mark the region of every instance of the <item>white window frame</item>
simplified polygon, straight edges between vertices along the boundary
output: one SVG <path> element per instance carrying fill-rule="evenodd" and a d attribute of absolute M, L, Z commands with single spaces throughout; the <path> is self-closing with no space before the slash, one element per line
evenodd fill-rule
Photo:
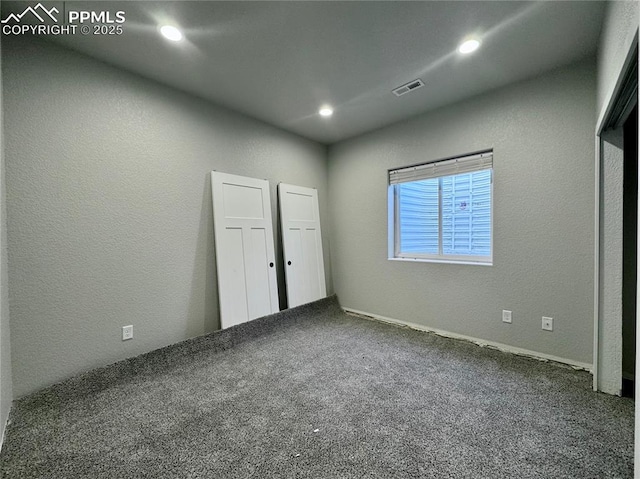
<path fill-rule="evenodd" d="M 442 229 L 442 187 L 439 183 L 438 216 L 438 254 L 400 253 L 400 223 L 396 220 L 399 216 L 399 209 L 398 192 L 395 184 L 391 184 L 389 179 L 392 172 L 413 168 L 418 169 L 425 166 L 452 160 L 464 159 L 489 154 L 493 160 L 493 149 L 481 152 L 414 165 L 400 168 L 388 169 L 388 261 L 402 261 L 480 265 L 493 266 L 494 222 L 494 183 L 493 162 L 490 168 L 482 168 L 474 171 L 491 169 L 490 196 L 491 200 L 490 211 L 490 254 L 486 256 L 454 255 L 443 253 Z M 436 176 L 439 178 L 450 175 Z M 407 181 L 418 181 L 417 179 Z M 463 174 L 467 171 L 456 174 Z"/>

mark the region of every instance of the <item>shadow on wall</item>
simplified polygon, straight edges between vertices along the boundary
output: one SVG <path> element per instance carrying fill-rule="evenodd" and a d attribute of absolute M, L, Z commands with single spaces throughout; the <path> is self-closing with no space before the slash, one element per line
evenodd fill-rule
<path fill-rule="evenodd" d="M 285 269 L 284 260 L 282 230 L 282 223 L 280 211 L 280 198 L 277 191 L 277 185 L 276 188 L 276 226 L 276 245 L 275 243 L 276 252 L 277 277 L 278 287 L 279 307 L 281 311 L 287 309 L 288 305 L 288 300 L 286 292 L 286 279 L 284 273 Z"/>
<path fill-rule="evenodd" d="M 203 320 L 202 329 L 204 334 L 220 329 L 219 304 L 214 241 L 212 199 L 210 175 L 207 171 L 204 175 L 202 203 L 198 235 L 194 261 L 192 283 L 188 316 L 189 329 L 194 330 L 192 323 Z M 200 289 L 199 285 L 204 285 L 204 289 Z"/>

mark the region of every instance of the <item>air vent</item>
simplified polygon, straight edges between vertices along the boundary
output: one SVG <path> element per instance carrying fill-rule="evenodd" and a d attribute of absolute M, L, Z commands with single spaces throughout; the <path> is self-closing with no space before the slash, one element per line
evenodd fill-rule
<path fill-rule="evenodd" d="M 424 86 L 423 80 L 416 79 L 391 91 L 398 97 Z"/>

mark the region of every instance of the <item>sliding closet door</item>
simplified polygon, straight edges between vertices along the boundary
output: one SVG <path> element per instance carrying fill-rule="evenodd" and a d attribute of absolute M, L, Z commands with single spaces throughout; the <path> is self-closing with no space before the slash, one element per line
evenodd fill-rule
<path fill-rule="evenodd" d="M 292 307 L 326 297 L 326 292 L 322 245 L 317 190 L 310 188 L 289 185 L 280 183 L 279 188 L 279 195 L 287 290 L 288 306 Z"/>
<path fill-rule="evenodd" d="M 222 173 L 213 171 L 211 175 L 214 218 L 214 228 L 221 320 L 221 328 L 225 328 L 279 311 L 269 187 L 268 181 Z"/>

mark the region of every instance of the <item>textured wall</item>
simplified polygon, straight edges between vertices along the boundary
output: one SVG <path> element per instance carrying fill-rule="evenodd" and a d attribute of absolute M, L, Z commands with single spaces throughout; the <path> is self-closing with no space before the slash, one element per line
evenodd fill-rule
<path fill-rule="evenodd" d="M 9 307 L 8 297 L 7 244 L 5 178 L 4 118 L 2 104 L 2 80 L 0 77 L 0 443 L 3 435 L 12 400 L 12 374 L 10 340 Z"/>
<path fill-rule="evenodd" d="M 630 50 L 634 37 L 638 31 L 640 10 L 640 3 L 633 0 L 616 0 L 607 2 L 607 7 L 605 19 L 603 25 L 599 44 L 598 61 L 597 113 L 601 115 L 606 107 L 617 82 L 625 60 Z"/>
<path fill-rule="evenodd" d="M 623 228 L 623 173 L 624 162 L 623 151 L 612 143 L 603 142 L 602 151 L 601 184 L 603 201 L 600 217 L 601 226 L 600 241 L 600 273 L 601 277 L 599 301 L 599 344 L 600 348 L 598 361 L 600 369 L 598 380 L 598 390 L 611 394 L 620 394 L 622 382 L 622 288 Z"/>
<path fill-rule="evenodd" d="M 621 347 L 621 322 L 619 311 L 612 310 L 612 304 L 619 301 L 620 277 L 608 273 L 613 270 L 621 269 L 620 260 L 616 254 L 622 231 L 616 232 L 606 223 L 611 221 L 603 216 L 601 220 L 601 252 L 599 330 L 599 359 L 598 388 L 605 392 L 618 393 L 620 389 L 621 377 L 620 353 Z M 614 92 L 633 44 L 638 29 L 640 10 L 639 4 L 634 1 L 608 1 L 598 51 L 597 118 L 602 121 L 613 99 Z M 600 209 L 602 215 L 606 215 L 606 211 L 618 207 L 607 203 L 617 200 L 606 190 L 622 191 L 622 175 L 614 175 L 609 170 L 607 183 L 602 185 L 601 197 L 604 202 Z M 618 155 L 622 163 L 622 152 L 613 145 L 606 142 L 602 150 L 603 173 L 612 168 L 612 164 Z M 602 178 L 603 183 L 607 178 Z"/>
<path fill-rule="evenodd" d="M 328 245 L 326 148 L 144 79 L 51 44 L 22 39 L 3 39 L 8 219 L 14 388 L 16 398 L 76 373 L 217 329 L 219 325 L 209 173 L 212 169 L 270 180 L 274 213 L 277 181 L 318 188 L 326 259 L 330 253 Z M 133 323 L 135 339 L 121 342 L 121 326 Z M 328 292 L 332 292 L 330 264 L 326 264 Z M 282 267 L 278 274 L 282 287 Z"/>
<path fill-rule="evenodd" d="M 331 239 L 334 286 L 343 306 L 447 331 L 493 341 L 585 363 L 592 361 L 593 329 L 594 159 L 595 64 L 590 60 L 395 125 L 330 147 L 329 156 Z M 486 266 L 387 261 L 387 169 L 485 149 L 494 148 L 494 266 Z M 541 331 L 542 315 L 554 317 L 554 332 Z M 513 324 L 501 323 L 501 309 L 513 310 Z"/>
<path fill-rule="evenodd" d="M 615 88 L 638 31 L 640 23 L 640 4 L 636 1 L 618 1 L 607 2 L 607 11 L 601 34 L 598 55 L 597 118 L 602 120 L 612 99 Z M 599 372 L 599 382 L 606 387 L 616 387 L 619 380 L 619 367 L 608 362 L 602 363 Z M 606 336 L 601 336 L 599 342 L 599 355 L 607 360 L 607 350 L 612 349 L 616 350 L 621 340 L 619 333 L 616 337 Z M 635 441 L 635 477 L 640 477 L 640 414 L 636 414 Z M 618 324 L 609 324 L 606 318 L 601 315 L 601 323 L 599 327 L 601 332 L 615 328 Z M 636 354 L 636 371 L 640 371 L 640 354 Z M 640 382 L 636 382 L 636 397 L 640 392 Z"/>

